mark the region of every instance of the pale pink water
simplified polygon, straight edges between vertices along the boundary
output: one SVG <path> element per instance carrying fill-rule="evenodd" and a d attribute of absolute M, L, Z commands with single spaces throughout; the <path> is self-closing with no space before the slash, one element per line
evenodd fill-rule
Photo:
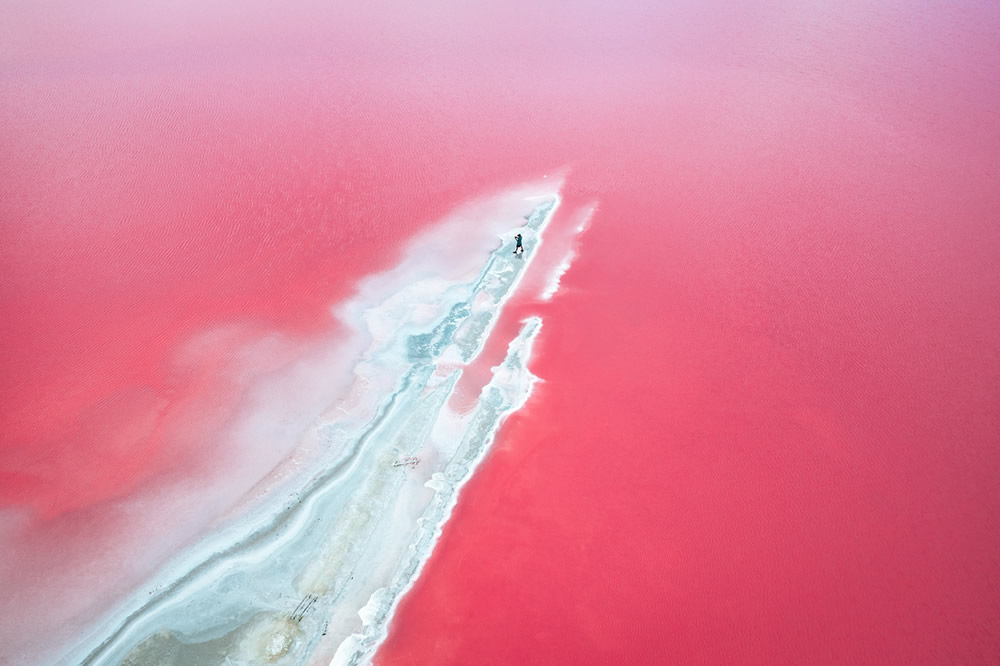
<path fill-rule="evenodd" d="M 535 4 L 269 8 L 229 4 L 133 8 L 113 1 L 99 6 L 4 8 L 0 27 L 0 266 L 2 445 L 0 452 L 2 643 L 18 659 L 135 586 L 208 523 L 213 515 L 165 513 L 133 499 L 183 478 L 230 484 L 212 500 L 219 513 L 266 471 L 266 456 L 256 466 L 214 443 L 255 378 L 291 361 L 297 346 L 332 330 L 328 307 L 349 294 L 358 277 L 393 264 L 401 242 L 465 198 L 569 166 L 566 205 L 599 204 L 560 295 L 544 306 L 523 298 L 507 318 L 538 311 L 546 320 L 533 370 L 545 380 L 467 491 L 435 555 L 397 619 L 380 663 L 991 663 L 1000 652 L 997 528 L 1000 220 L 1000 11 L 995 4 L 850 3 L 827 9 L 790 3 L 640 3 L 625 7 Z M 279 332 L 294 342 L 280 354 L 237 360 L 236 349 Z M 190 351 L 190 339 L 221 325 L 228 333 Z"/>

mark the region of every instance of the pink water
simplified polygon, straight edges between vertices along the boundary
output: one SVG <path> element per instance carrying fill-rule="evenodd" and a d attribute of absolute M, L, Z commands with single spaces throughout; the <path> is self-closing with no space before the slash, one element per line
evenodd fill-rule
<path fill-rule="evenodd" d="M 344 7 L 320 3 L 276 10 L 264 4 L 29 6 L 0 9 L 0 341 L 0 539 L 0 650 L 33 664 L 32 651 L 129 591 L 215 517 L 172 513 L 143 498 L 172 483 L 194 479 L 220 514 L 267 471 L 270 457 L 249 462 L 214 439 L 238 411 L 250 382 L 294 360 L 297 347 L 335 327 L 328 310 L 365 274 L 392 265 L 404 240 L 466 198 L 568 167 L 566 206 L 599 204 L 562 291 L 548 304 L 522 299 L 508 317 L 538 311 L 546 322 L 531 369 L 546 381 L 503 431 L 496 450 L 468 488 L 418 586 L 405 600 L 378 663 L 992 663 L 1000 652 L 999 520 L 1000 362 L 1000 11 L 994 3 L 842 3 L 833 8 L 718 1 L 601 5 L 575 3 Z M 241 357 L 245 345 L 280 334 L 287 343 L 279 352 Z"/>

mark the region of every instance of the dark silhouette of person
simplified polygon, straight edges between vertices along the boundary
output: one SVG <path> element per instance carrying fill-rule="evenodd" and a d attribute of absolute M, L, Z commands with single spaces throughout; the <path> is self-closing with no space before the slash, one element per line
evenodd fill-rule
<path fill-rule="evenodd" d="M 522 243 L 522 235 L 518 233 L 515 237 L 516 245 L 514 252 L 515 255 L 519 253 L 523 254 L 524 249 Z"/>

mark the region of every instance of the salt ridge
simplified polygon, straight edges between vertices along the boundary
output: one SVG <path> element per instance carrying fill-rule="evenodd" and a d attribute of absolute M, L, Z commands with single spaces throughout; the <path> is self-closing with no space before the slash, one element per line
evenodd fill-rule
<path fill-rule="evenodd" d="M 559 264 L 555 268 L 550 275 L 549 279 L 543 291 L 540 296 L 541 300 L 546 301 L 551 300 L 558 290 L 560 286 L 560 282 L 563 276 L 569 269 L 575 256 L 575 252 L 569 251 Z"/>
<path fill-rule="evenodd" d="M 555 266 L 549 274 L 545 285 L 539 295 L 539 301 L 550 301 L 560 289 L 562 278 L 571 267 L 577 255 L 574 244 L 589 227 L 592 216 L 596 208 L 596 204 L 591 204 L 577 214 L 577 218 L 574 225 L 574 234 L 568 239 L 570 247 L 565 252 L 559 264 Z"/>
<path fill-rule="evenodd" d="M 506 240 L 519 230 L 531 244 L 524 256 L 512 256 L 508 243 L 492 250 L 479 270 L 461 262 L 446 275 L 423 258 L 427 245 L 441 241 L 432 235 L 414 242 L 398 268 L 363 282 L 357 296 L 337 312 L 359 330 L 347 349 L 362 349 L 353 384 L 310 433 L 319 454 L 303 468 L 322 471 L 301 477 L 280 505 L 268 497 L 246 515 L 210 535 L 170 563 L 153 582 L 99 621 L 62 663 L 135 663 L 166 658 L 193 661 L 206 650 L 225 651 L 231 663 L 251 663 L 263 657 L 277 664 L 304 664 L 317 653 L 339 645 L 338 654 L 352 664 L 371 656 L 401 595 L 421 570 L 462 486 L 483 456 L 505 417 L 525 403 L 535 380 L 525 366 L 542 321 L 527 319 L 473 410 L 460 415 L 446 407 L 465 365 L 478 357 L 500 314 L 537 252 L 543 232 L 558 206 L 559 196 L 549 193 L 518 226 L 499 234 Z M 506 206 L 529 200 L 522 191 L 505 196 Z"/>
<path fill-rule="evenodd" d="M 530 317 L 524 321 L 519 335 L 510 343 L 505 361 L 493 369 L 494 378 L 483 390 L 478 408 L 472 422 L 485 418 L 492 425 L 484 435 L 471 430 L 463 444 L 463 455 L 455 457 L 443 471 L 437 473 L 424 485 L 435 490 L 434 500 L 419 521 L 422 529 L 417 542 L 410 547 L 410 557 L 397 568 L 391 586 L 377 589 L 359 613 L 364 629 L 348 637 L 339 647 L 330 666 L 354 666 L 370 663 L 380 643 L 385 639 L 388 626 L 402 598 L 419 576 L 458 500 L 460 492 L 486 454 L 505 418 L 525 404 L 538 378 L 528 370 L 527 363 L 542 323 L 540 317 Z M 498 404 L 506 406 L 490 416 L 482 417 L 484 411 L 496 410 Z"/>

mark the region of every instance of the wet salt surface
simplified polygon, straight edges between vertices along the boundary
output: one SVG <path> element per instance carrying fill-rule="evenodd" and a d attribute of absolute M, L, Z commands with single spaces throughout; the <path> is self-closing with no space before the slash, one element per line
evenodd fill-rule
<path fill-rule="evenodd" d="M 454 232 L 455 219 L 413 241 L 398 268 L 362 281 L 356 296 L 336 311 L 356 332 L 338 351 L 359 358 L 347 389 L 308 432 L 302 447 L 259 488 L 257 499 L 239 516 L 172 561 L 156 578 L 95 625 L 65 660 L 69 663 L 197 663 L 222 659 L 232 663 L 300 664 L 336 652 L 336 663 L 356 663 L 368 657 L 381 638 L 397 601 L 418 574 L 454 504 L 459 489 L 482 458 L 506 416 L 525 402 L 535 381 L 526 364 L 542 322 L 537 316 L 526 319 L 471 409 L 456 410 L 449 405 L 465 365 L 477 361 L 505 303 L 512 297 L 536 254 L 559 201 L 548 181 L 542 194 L 527 187 L 493 200 L 493 218 L 480 221 L 476 242 L 428 257 L 427 247 L 440 247 Z M 514 257 L 509 241 L 517 231 L 524 235 L 527 252 Z"/>

